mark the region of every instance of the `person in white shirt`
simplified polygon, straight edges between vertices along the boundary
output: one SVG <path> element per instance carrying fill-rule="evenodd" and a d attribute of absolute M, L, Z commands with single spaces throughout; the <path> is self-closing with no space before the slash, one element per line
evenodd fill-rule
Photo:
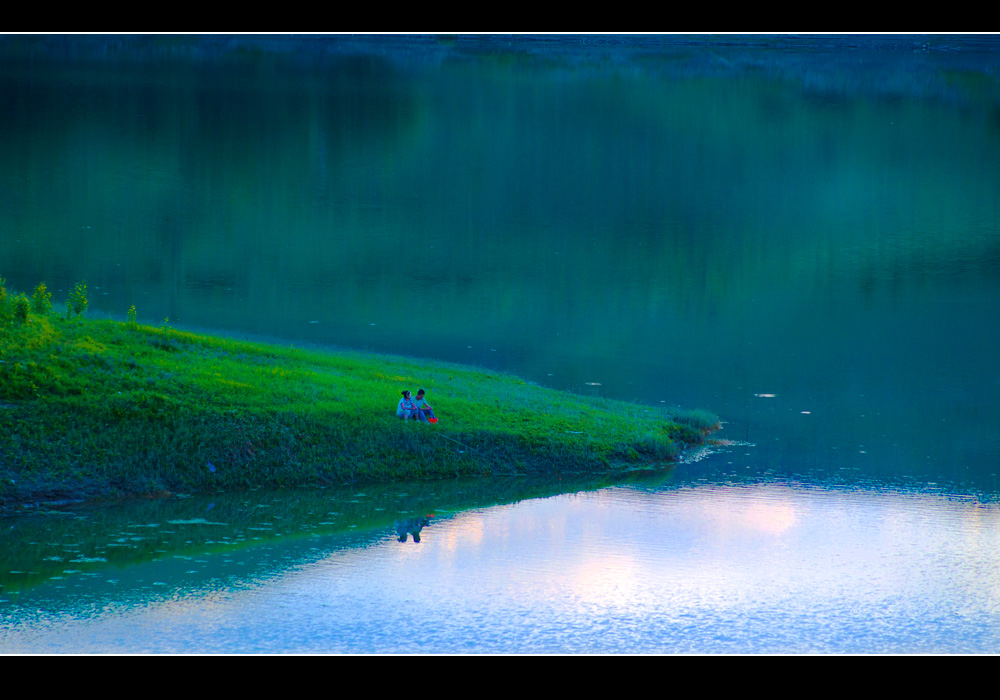
<path fill-rule="evenodd" d="M 431 406 L 425 401 L 425 392 L 423 389 L 419 389 L 415 399 L 415 404 L 419 412 L 421 420 L 425 420 L 432 423 L 436 423 L 437 419 Z"/>

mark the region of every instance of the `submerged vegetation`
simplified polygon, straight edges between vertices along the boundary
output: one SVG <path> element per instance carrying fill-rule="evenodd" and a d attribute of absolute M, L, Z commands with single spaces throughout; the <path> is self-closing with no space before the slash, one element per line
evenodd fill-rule
<path fill-rule="evenodd" d="M 550 390 L 510 375 L 453 364 L 357 352 L 303 349 L 236 339 L 139 324 L 133 306 L 126 321 L 85 319 L 86 287 L 78 284 L 67 300 L 66 314 L 53 312 L 43 284 L 36 288 L 33 304 L 11 296 L 0 282 L 0 503 L 279 486 L 373 482 L 457 476 L 538 473 L 609 473 L 663 467 L 718 426 L 718 417 L 703 411 L 677 411 Z M 396 419 L 395 408 L 401 389 L 424 387 L 441 420 L 437 425 Z"/>

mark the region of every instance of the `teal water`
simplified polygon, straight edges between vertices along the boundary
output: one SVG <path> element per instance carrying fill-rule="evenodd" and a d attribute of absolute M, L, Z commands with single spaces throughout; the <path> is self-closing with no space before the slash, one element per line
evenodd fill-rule
<path fill-rule="evenodd" d="M 996 652 L 998 471 L 1000 464 L 1000 330 L 1000 86 L 997 38 L 979 35 L 934 37 L 266 37 L 2 37 L 0 53 L 0 274 L 17 290 L 45 281 L 58 302 L 78 279 L 89 282 L 92 310 L 123 316 L 134 303 L 141 319 L 307 343 L 425 356 L 507 369 L 542 384 L 584 393 L 717 411 L 730 445 L 676 469 L 669 487 L 617 486 L 463 510 L 429 528 L 421 543 L 398 543 L 391 525 L 374 525 L 363 543 L 332 533 L 309 555 L 265 580 L 237 572 L 238 589 L 186 586 L 183 574 L 160 581 L 173 596 L 133 605 L 106 599 L 94 617 L 50 601 L 40 622 L 17 600 L 63 590 L 48 568 L 28 585 L 2 579 L 4 651 L 233 651 Z M 55 553 L 12 545 L 14 572 Z M 284 594 L 285 626 L 259 611 Z M 171 631 L 156 639 L 147 614 L 171 619 Z M 597 580 L 587 587 L 538 558 Z M 249 608 L 272 623 L 256 629 L 244 619 Z M 127 569 L 157 579 L 144 559 Z M 399 584 L 374 591 L 369 576 Z"/>

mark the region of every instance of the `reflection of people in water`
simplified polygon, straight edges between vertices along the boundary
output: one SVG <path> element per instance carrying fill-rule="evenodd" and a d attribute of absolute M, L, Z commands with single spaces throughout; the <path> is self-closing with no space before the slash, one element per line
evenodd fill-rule
<path fill-rule="evenodd" d="M 406 542 L 409 534 L 412 534 L 415 543 L 420 543 L 420 533 L 423 528 L 431 523 L 427 516 L 420 516 L 422 517 L 403 520 L 396 520 L 395 525 L 398 542 Z"/>

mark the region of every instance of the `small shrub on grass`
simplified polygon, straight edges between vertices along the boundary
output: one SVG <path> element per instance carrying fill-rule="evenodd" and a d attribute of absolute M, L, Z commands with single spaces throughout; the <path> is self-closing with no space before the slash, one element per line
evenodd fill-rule
<path fill-rule="evenodd" d="M 663 437 L 652 432 L 649 432 L 635 440 L 632 449 L 641 454 L 653 459 L 665 461 L 676 459 L 680 451 L 680 447 L 668 440 L 663 439 Z"/>
<path fill-rule="evenodd" d="M 31 302 L 31 311 L 42 316 L 52 311 L 51 293 L 47 291 L 46 283 L 42 282 L 36 287 L 32 295 Z"/>
<path fill-rule="evenodd" d="M 14 300 L 13 306 L 14 318 L 20 324 L 24 324 L 28 322 L 28 316 L 30 304 L 26 296 L 22 292 Z"/>
<path fill-rule="evenodd" d="M 137 315 L 136 309 L 133 304 L 127 312 L 127 321 L 126 323 L 128 328 L 134 330 L 138 328 Z"/>
<path fill-rule="evenodd" d="M 0 277 L 0 321 L 7 319 L 11 312 L 11 301 L 9 298 L 6 288 L 6 282 L 4 278 Z"/>
<path fill-rule="evenodd" d="M 87 310 L 88 306 L 87 291 L 87 287 L 85 282 L 78 282 L 69 294 L 67 301 L 67 318 L 72 312 L 78 316 Z"/>

